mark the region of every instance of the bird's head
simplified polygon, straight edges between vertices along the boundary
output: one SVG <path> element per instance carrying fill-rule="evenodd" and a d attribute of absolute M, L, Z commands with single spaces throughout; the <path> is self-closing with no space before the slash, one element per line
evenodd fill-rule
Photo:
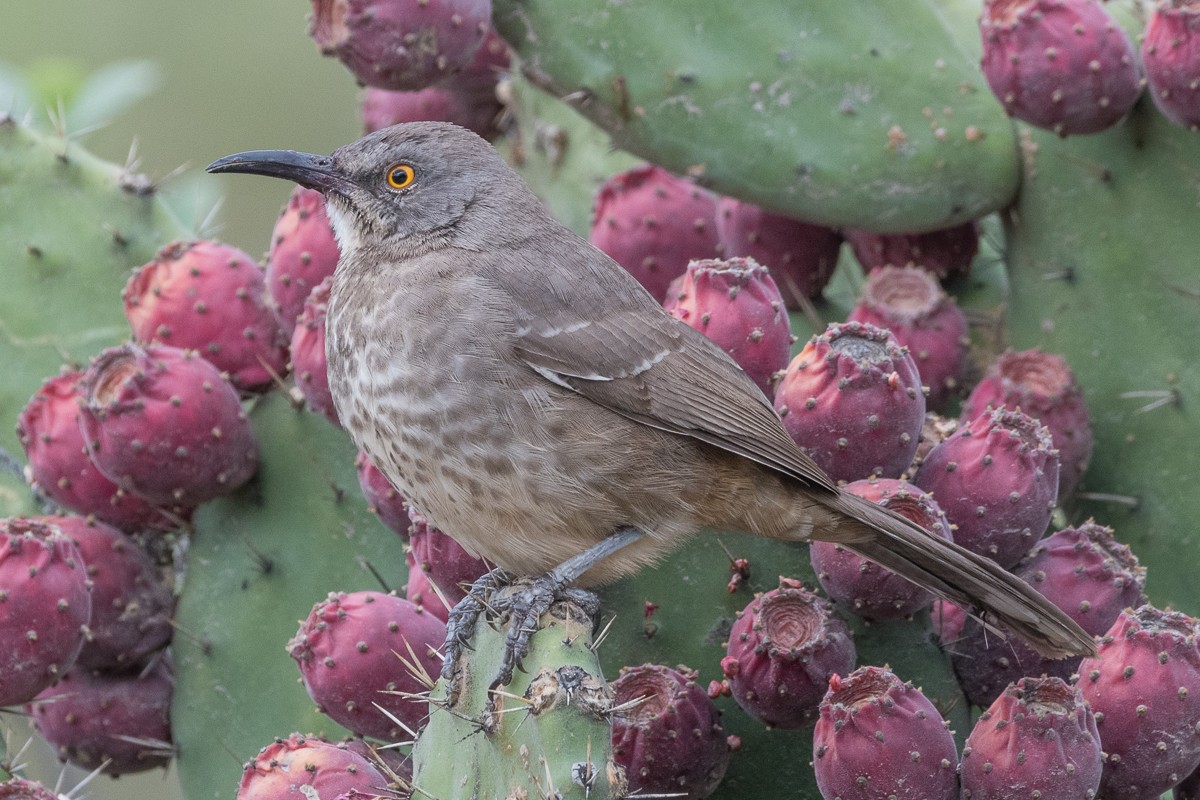
<path fill-rule="evenodd" d="M 487 209 L 527 203 L 523 182 L 496 178 L 511 172 L 489 143 L 469 131 L 448 123 L 412 122 L 381 129 L 327 155 L 317 155 L 287 150 L 262 150 L 239 153 L 216 160 L 206 169 L 213 173 L 247 173 L 283 178 L 324 193 L 328 215 L 343 254 L 360 248 L 397 246 L 405 251 L 425 250 L 449 243 L 470 243 L 482 233 L 471 231 L 478 219 L 494 216 Z"/>

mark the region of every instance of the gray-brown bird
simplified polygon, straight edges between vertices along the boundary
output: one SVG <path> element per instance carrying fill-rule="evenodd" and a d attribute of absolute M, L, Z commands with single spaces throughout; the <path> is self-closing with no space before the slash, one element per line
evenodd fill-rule
<path fill-rule="evenodd" d="M 339 416 L 352 439 L 414 505 L 465 547 L 513 576 L 544 576 L 519 600 L 509 627 L 510 663 L 523 653 L 530 630 L 556 590 L 572 584 L 599 585 L 649 565 L 702 529 L 731 530 L 788 541 L 835 541 L 1022 637 L 1047 656 L 1093 652 L 1093 640 L 1024 581 L 870 502 L 840 490 L 790 438 L 766 397 L 727 354 L 700 333 L 672 317 L 619 264 L 559 223 L 487 142 L 462 128 L 442 123 L 409 123 L 377 131 L 326 156 L 274 150 L 234 154 L 211 164 L 208 171 L 253 173 L 283 178 L 322 191 L 341 252 L 328 305 L 327 348 L 330 387 Z M 462 629 L 448 639 L 448 665 L 461 647 Z"/>

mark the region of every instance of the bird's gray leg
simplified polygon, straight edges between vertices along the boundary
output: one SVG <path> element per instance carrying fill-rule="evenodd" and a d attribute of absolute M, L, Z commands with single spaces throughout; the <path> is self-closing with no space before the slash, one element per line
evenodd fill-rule
<path fill-rule="evenodd" d="M 645 536 L 645 531 L 633 528 L 621 528 L 585 551 L 565 561 L 543 575 L 524 581 L 522 589 L 500 596 L 495 596 L 495 590 L 504 584 L 512 582 L 509 576 L 498 569 L 476 581 L 467 595 L 451 612 L 448 626 L 442 677 L 449 679 L 457 669 L 457 662 L 480 614 L 485 610 L 498 616 L 507 615 L 509 619 L 504 658 L 500 672 L 491 685 L 500 686 L 510 682 L 514 666 L 520 668 L 522 659 L 528 652 L 530 636 L 537 630 L 539 617 L 557 600 L 566 596 L 593 614 L 599 610 L 599 599 L 592 593 L 569 586 L 606 557 Z"/>

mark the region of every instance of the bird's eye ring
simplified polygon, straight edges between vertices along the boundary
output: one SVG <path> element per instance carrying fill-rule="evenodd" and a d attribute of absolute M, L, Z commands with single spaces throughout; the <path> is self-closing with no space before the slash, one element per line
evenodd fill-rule
<path fill-rule="evenodd" d="M 406 188 L 412 184 L 415 178 L 415 171 L 411 165 L 404 163 L 397 163 L 389 168 L 387 172 L 387 182 L 389 186 L 394 189 L 402 189 Z"/>

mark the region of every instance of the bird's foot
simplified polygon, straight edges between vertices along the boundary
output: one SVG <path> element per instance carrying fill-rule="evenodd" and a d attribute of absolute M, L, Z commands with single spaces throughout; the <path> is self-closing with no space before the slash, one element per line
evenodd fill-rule
<path fill-rule="evenodd" d="M 502 570 L 496 568 L 475 580 L 463 599 L 458 602 L 448 613 L 446 638 L 443 650 L 444 658 L 441 674 L 442 679 L 450 680 L 457 670 L 459 661 L 464 649 L 470 649 L 469 642 L 480 616 L 486 608 L 490 608 L 491 599 L 496 590 L 509 584 L 512 578 Z"/>

